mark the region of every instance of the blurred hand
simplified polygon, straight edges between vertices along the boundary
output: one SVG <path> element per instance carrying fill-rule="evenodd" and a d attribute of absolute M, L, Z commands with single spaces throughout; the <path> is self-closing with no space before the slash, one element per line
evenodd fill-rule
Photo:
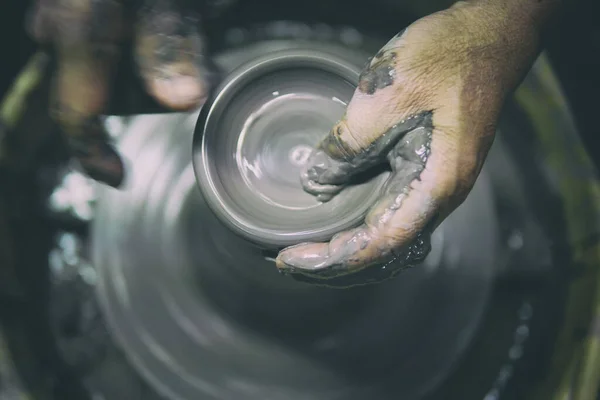
<path fill-rule="evenodd" d="M 187 110 L 200 106 L 206 97 L 208 89 L 205 74 L 202 40 L 197 30 L 199 21 L 186 10 L 184 14 L 173 0 L 37 0 L 30 21 L 30 28 L 37 41 L 54 46 L 58 58 L 52 102 L 53 114 L 66 136 L 70 150 L 83 169 L 90 177 L 116 187 L 120 185 L 124 176 L 124 165 L 118 154 L 108 142 L 108 137 L 98 117 L 105 109 L 114 68 L 119 58 L 122 45 L 126 39 L 134 38 L 135 59 L 147 90 L 159 103 L 173 110 Z M 141 2 L 140 8 L 134 5 Z"/>
<path fill-rule="evenodd" d="M 504 101 L 528 71 L 537 53 L 540 22 L 547 13 L 551 0 L 544 2 L 483 0 L 474 2 L 460 2 L 448 9 L 418 20 L 386 44 L 369 63 L 361 74 L 358 86 L 344 116 L 315 149 L 301 178 L 305 190 L 325 202 L 339 192 L 355 174 L 385 162 L 390 164 L 392 172 L 378 202 L 371 208 L 362 226 L 338 234 L 328 243 L 307 243 L 284 249 L 276 260 L 278 268 L 302 280 L 332 286 L 347 286 L 383 280 L 424 259 L 430 250 L 430 233 L 464 200 L 474 184 L 494 138 L 496 123 Z"/>

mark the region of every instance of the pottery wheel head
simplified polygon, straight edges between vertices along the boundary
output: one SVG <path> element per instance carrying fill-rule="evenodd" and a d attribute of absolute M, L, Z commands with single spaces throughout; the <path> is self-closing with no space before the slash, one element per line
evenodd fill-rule
<path fill-rule="evenodd" d="M 264 59 L 257 59 L 239 68 L 230 75 L 204 107 L 197 123 L 194 141 L 194 167 L 200 187 L 210 207 L 223 222 L 247 239 L 268 246 L 284 246 L 301 242 L 327 240 L 336 233 L 361 223 L 369 207 L 374 203 L 385 180 L 385 174 L 347 188 L 329 202 L 323 203 L 304 191 L 300 182 L 300 172 L 314 147 L 342 116 L 358 80 L 359 71 L 354 64 L 327 54 L 296 50 L 282 52 Z"/>

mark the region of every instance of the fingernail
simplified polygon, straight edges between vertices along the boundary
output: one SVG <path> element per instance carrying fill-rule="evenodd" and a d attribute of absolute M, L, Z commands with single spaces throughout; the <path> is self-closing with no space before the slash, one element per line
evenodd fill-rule
<path fill-rule="evenodd" d="M 293 273 L 301 271 L 315 271 L 327 266 L 327 260 L 328 246 L 323 243 L 303 243 L 289 247 L 280 252 L 276 260 L 276 265 L 280 268 L 285 269 Z"/>
<path fill-rule="evenodd" d="M 292 266 L 288 264 L 290 259 L 290 254 L 289 256 L 288 252 L 283 251 L 281 252 L 280 252 L 276 259 L 276 266 L 280 271 L 285 272 L 292 272 L 289 270 L 293 268 Z"/>

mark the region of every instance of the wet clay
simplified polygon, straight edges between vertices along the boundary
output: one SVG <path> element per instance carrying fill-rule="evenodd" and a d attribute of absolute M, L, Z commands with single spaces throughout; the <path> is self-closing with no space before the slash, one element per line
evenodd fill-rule
<path fill-rule="evenodd" d="M 304 174 L 303 181 L 314 182 L 306 190 L 323 198 L 332 198 L 332 187 L 340 187 L 344 181 L 358 172 L 387 160 L 391 167 L 392 173 L 382 193 L 381 199 L 371 210 L 367 216 L 363 225 L 350 231 L 340 233 L 334 237 L 328 245 L 316 244 L 313 252 L 304 246 L 302 254 L 293 255 L 295 266 L 287 265 L 286 261 L 294 251 L 294 247 L 288 249 L 279 257 L 279 268 L 302 281 L 334 287 L 345 287 L 379 282 L 392 277 L 401 271 L 423 261 L 431 249 L 430 240 L 436 218 L 422 230 L 412 242 L 400 247 L 391 245 L 382 235 L 387 224 L 399 210 L 410 191 L 412 182 L 419 179 L 429 157 L 433 127 L 431 113 L 427 112 L 407 119 L 395 125 L 364 151 L 353 158 L 338 161 L 321 148 L 316 150 L 316 155 L 311 161 L 317 163 Z"/>
<path fill-rule="evenodd" d="M 370 266 L 352 273 L 345 273 L 339 268 L 327 269 L 320 273 L 307 273 L 303 270 L 295 268 L 285 269 L 280 269 L 281 273 L 289 275 L 294 279 L 298 281 L 312 284 L 318 286 L 343 289 L 354 287 L 380 283 L 386 281 L 395 277 L 403 271 L 423 262 L 431 250 L 431 235 L 434 229 L 428 226 L 420 232 L 414 240 L 408 245 L 401 249 L 396 250 L 393 257 L 387 261 L 383 261 L 378 265 Z"/>
<path fill-rule="evenodd" d="M 323 140 L 312 153 L 308 161 L 309 168 L 302 172 L 301 180 L 306 191 L 318 197 L 320 201 L 328 201 L 336 194 L 340 192 L 349 181 L 352 176 L 381 164 L 388 158 L 388 154 L 399 144 L 400 139 L 410 131 L 422 125 L 423 129 L 431 124 L 431 113 L 425 112 L 406 119 L 394 125 L 367 147 L 359 152 L 354 151 L 340 138 L 339 129 L 336 129 Z"/>

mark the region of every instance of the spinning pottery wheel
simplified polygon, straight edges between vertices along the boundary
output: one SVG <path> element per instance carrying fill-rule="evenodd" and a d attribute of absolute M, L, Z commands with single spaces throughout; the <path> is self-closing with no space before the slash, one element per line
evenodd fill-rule
<path fill-rule="evenodd" d="M 385 179 L 385 173 L 347 191 L 324 206 L 302 191 L 298 177 L 303 155 L 341 116 L 367 55 L 340 46 L 293 43 L 257 46 L 224 83 L 216 98 L 203 110 L 198 127 L 204 135 L 196 138 L 193 161 L 190 152 L 197 115 L 163 115 L 135 117 L 120 135 L 119 147 L 127 159 L 135 159 L 125 191 L 104 188 L 99 198 L 93 233 L 94 263 L 98 269 L 100 294 L 109 325 L 130 359 L 159 393 L 177 399 L 416 399 L 432 389 L 446 377 L 477 329 L 493 279 L 493 263 L 496 226 L 489 180 L 484 170 L 470 198 L 434 235 L 433 251 L 425 264 L 381 285 L 339 290 L 320 288 L 297 282 L 276 272 L 273 249 L 301 241 L 326 239 L 338 230 L 359 223 Z M 194 165 L 202 190 L 195 179 Z M 254 54 L 269 54 L 256 59 Z"/>
<path fill-rule="evenodd" d="M 13 175 L 0 175 L 7 190 L 0 194 L 0 250 L 0 260 L 13 266 L 15 278 L 4 274 L 0 288 L 22 289 L 27 301 L 14 294 L 3 311 L 0 350 L 5 343 L 30 398 L 67 400 L 264 399 L 540 400 L 589 399 L 596 387 L 593 377 L 596 341 L 581 334 L 589 328 L 597 271 L 593 237 L 597 212 L 597 181 L 546 57 L 540 58 L 503 114 L 496 139 L 482 173 L 467 201 L 432 235 L 432 252 L 424 263 L 383 284 L 340 290 L 311 286 L 277 273 L 273 259 L 280 247 L 306 240 L 325 240 L 335 231 L 358 224 L 386 177 L 386 171 L 375 171 L 325 205 L 302 191 L 297 175 L 310 149 L 340 116 L 353 90 L 359 69 L 392 33 L 366 35 L 366 19 L 352 7 L 356 28 L 279 21 L 282 11 L 273 6 L 272 22 L 249 26 L 227 21 L 215 47 L 225 79 L 207 106 L 196 113 L 106 117 L 106 125 L 128 162 L 128 181 L 121 192 L 95 184 L 71 168 L 46 116 L 49 80 L 28 98 L 26 114 L 9 144 L 15 157 Z M 128 88 L 121 98 L 138 113 L 143 102 Z M 8 358 L 0 351 L 0 398 Z M 302 4 L 306 21 L 320 8 Z M 245 24 L 255 6 L 250 2 L 242 14 Z M 384 26 L 397 28 L 395 16 Z"/>

